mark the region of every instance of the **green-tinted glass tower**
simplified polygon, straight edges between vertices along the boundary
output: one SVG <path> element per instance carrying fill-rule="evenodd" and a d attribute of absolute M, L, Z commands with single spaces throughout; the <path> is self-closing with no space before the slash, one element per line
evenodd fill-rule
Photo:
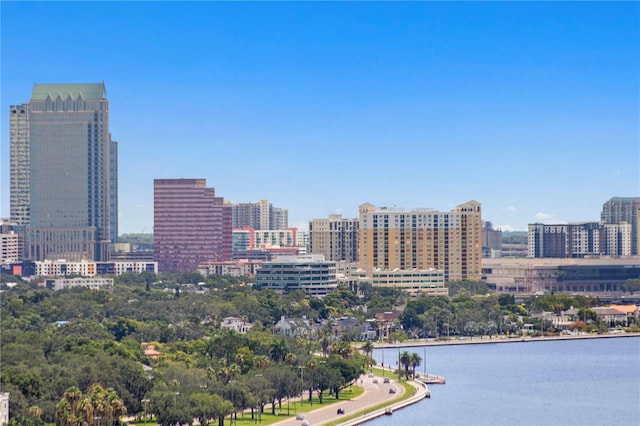
<path fill-rule="evenodd" d="M 91 84 L 34 84 L 30 103 L 10 106 L 11 220 L 26 227 L 26 258 L 33 260 L 64 259 L 72 261 L 85 260 L 106 261 L 110 259 L 112 230 L 117 228 L 117 146 L 111 140 L 109 129 L 109 107 L 104 83 Z"/>

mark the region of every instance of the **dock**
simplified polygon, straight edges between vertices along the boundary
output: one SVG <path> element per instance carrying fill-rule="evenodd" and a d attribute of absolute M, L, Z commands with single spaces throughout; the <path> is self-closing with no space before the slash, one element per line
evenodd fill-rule
<path fill-rule="evenodd" d="M 416 377 L 416 381 L 417 380 L 427 385 L 444 384 L 446 382 L 444 377 L 439 376 L 435 375 L 428 374 L 426 375 L 421 375 Z"/>

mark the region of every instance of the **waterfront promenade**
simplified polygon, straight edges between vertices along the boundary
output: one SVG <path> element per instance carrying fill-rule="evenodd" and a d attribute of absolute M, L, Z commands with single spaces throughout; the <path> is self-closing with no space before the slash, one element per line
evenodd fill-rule
<path fill-rule="evenodd" d="M 414 381 L 408 382 L 418 390 L 414 396 L 406 400 L 400 401 L 405 391 L 404 386 L 399 385 L 394 379 L 388 384 L 383 383 L 383 377 L 376 374 L 374 378 L 363 375 L 361 378 L 364 391 L 359 397 L 319 408 L 304 414 L 304 418 L 310 426 L 326 425 L 330 423 L 342 426 L 355 426 L 384 415 L 387 410 L 394 411 L 406 406 L 418 402 L 426 397 L 428 393 L 427 385 Z M 640 333 L 624 333 L 622 334 L 603 334 L 548 336 L 532 337 L 528 336 L 510 337 L 487 336 L 470 338 L 444 340 L 440 341 L 420 339 L 399 343 L 376 344 L 376 349 L 383 349 L 422 346 L 460 345 L 479 344 L 512 343 L 522 343 L 542 341 L 635 337 L 640 337 Z M 293 415 L 272 425 L 281 426 L 299 426 L 303 423 Z M 393 387 L 397 390 L 395 394 L 389 394 L 389 387 Z M 344 416 L 336 413 L 338 408 L 344 409 Z M 372 411 L 371 409 L 382 404 L 384 407 Z M 378 383 L 374 383 L 373 378 L 378 379 Z M 339 420 L 344 417 L 344 421 Z"/>
<path fill-rule="evenodd" d="M 383 415 L 387 409 L 397 409 L 424 399 L 427 391 L 427 387 L 416 383 L 409 382 L 418 389 L 414 396 L 406 400 L 400 401 L 405 392 L 404 386 L 393 380 L 385 384 L 382 376 L 369 377 L 363 374 L 358 382 L 362 379 L 363 394 L 351 400 L 347 400 L 304 413 L 304 418 L 310 426 L 317 426 L 325 424 L 338 422 L 342 426 L 354 426 Z M 303 421 L 293 416 L 273 424 L 279 426 L 300 426 Z M 372 411 L 370 409 L 384 403 L 384 408 Z M 344 414 L 337 414 L 337 409 L 344 409 Z M 391 388 L 395 389 L 396 393 L 389 393 Z M 344 422 L 339 421 L 344 418 Z"/>
<path fill-rule="evenodd" d="M 452 337 L 449 339 L 438 340 L 434 339 L 417 339 L 400 342 L 388 343 L 374 342 L 375 349 L 392 348 L 451 345 L 485 344 L 500 343 L 519 343 L 543 341 L 568 340 L 589 339 L 617 338 L 632 337 L 640 337 L 640 333 L 619 333 L 617 334 L 586 334 L 570 335 L 548 336 L 516 336 L 510 337 L 497 335 L 493 336 Z"/>

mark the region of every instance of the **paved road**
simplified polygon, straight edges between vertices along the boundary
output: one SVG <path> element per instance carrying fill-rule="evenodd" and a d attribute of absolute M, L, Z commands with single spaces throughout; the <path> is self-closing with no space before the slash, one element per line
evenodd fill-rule
<path fill-rule="evenodd" d="M 373 378 L 363 375 L 361 377 L 364 393 L 353 400 L 337 402 L 310 412 L 304 413 L 304 418 L 308 421 L 310 426 L 318 426 L 335 420 L 341 416 L 336 414 L 338 408 L 343 408 L 346 416 L 351 415 L 368 407 L 377 405 L 382 402 L 392 400 L 401 397 L 405 391 L 404 386 L 400 386 L 392 380 L 389 384 L 383 383 L 383 378 L 377 375 Z M 273 424 L 279 426 L 300 426 L 303 420 L 296 420 L 294 414 L 291 417 Z M 389 389 L 393 387 L 397 392 L 394 394 L 390 394 Z M 378 383 L 373 383 L 374 379 L 378 379 Z"/>

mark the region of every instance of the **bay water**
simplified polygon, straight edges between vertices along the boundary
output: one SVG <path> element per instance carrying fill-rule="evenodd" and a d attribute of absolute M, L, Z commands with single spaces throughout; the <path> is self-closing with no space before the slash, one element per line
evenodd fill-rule
<path fill-rule="evenodd" d="M 517 342 L 511 343 L 425 346 L 377 349 L 372 353 L 379 366 L 384 360 L 385 366 L 395 367 L 401 351 L 415 352 L 424 359 L 416 372 L 442 376 L 447 380 L 445 385 L 430 385 L 431 398 L 367 423 L 371 426 L 438 425 L 489 425 L 493 426 L 584 425 L 640 425 L 640 337 Z"/>

